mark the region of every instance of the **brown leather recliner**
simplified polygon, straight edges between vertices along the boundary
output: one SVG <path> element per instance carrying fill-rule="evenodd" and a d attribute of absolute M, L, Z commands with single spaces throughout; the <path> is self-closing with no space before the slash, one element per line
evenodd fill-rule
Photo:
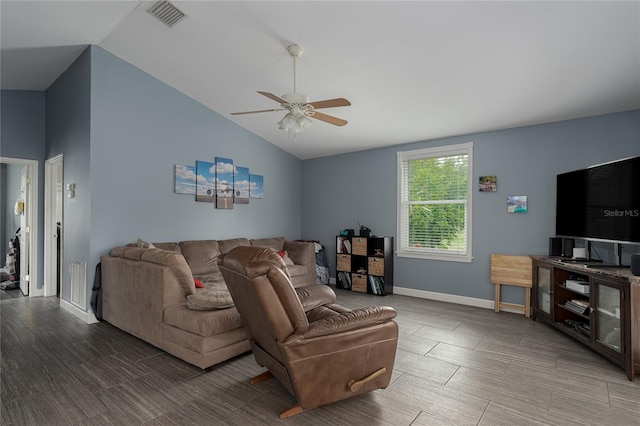
<path fill-rule="evenodd" d="M 257 363 L 269 371 L 251 380 L 253 384 L 274 376 L 295 396 L 298 404 L 280 413 L 281 418 L 289 417 L 305 410 L 344 399 L 373 390 L 387 387 L 390 381 L 397 346 L 398 326 L 392 319 L 397 315 L 393 308 L 378 306 L 351 310 L 335 304 L 336 296 L 332 289 L 324 285 L 315 285 L 293 288 L 285 264 L 277 253 L 270 249 L 244 246 L 219 257 L 219 266 L 244 324 Z"/>

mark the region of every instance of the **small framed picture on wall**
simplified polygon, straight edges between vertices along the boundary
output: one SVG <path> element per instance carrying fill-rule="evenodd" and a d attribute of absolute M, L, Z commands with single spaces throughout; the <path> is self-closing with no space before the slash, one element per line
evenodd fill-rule
<path fill-rule="evenodd" d="M 507 209 L 508 213 L 527 213 L 527 196 L 507 196 Z"/>
<path fill-rule="evenodd" d="M 479 179 L 479 191 L 482 192 L 493 192 L 497 191 L 497 177 L 495 176 L 480 176 Z"/>

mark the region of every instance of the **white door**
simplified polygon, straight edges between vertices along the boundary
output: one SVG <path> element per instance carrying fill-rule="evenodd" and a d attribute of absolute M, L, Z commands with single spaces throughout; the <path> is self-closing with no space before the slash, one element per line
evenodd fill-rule
<path fill-rule="evenodd" d="M 30 215 L 31 211 L 31 195 L 30 166 L 27 165 L 22 168 L 21 177 L 21 183 L 20 198 L 23 203 L 22 213 L 20 215 L 20 232 L 19 236 L 20 240 L 20 288 L 24 295 L 29 295 L 29 261 L 30 255 L 29 236 L 31 221 Z"/>
<path fill-rule="evenodd" d="M 62 263 L 62 238 L 63 190 L 62 186 L 63 182 L 63 157 L 60 155 L 46 161 L 45 166 L 45 224 L 44 267 L 45 271 L 44 276 L 44 296 L 59 296 L 60 284 L 63 272 L 61 267 Z"/>

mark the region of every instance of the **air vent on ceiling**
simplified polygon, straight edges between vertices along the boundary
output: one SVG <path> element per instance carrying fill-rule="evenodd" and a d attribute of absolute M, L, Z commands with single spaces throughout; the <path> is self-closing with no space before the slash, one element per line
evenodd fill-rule
<path fill-rule="evenodd" d="M 148 11 L 148 13 L 155 17 L 170 28 L 172 27 L 186 16 L 186 15 L 174 6 L 174 5 L 167 1 L 157 1 Z"/>

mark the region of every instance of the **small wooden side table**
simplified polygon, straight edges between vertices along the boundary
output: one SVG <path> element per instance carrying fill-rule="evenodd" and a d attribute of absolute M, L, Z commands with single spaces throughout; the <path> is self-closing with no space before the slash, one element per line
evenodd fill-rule
<path fill-rule="evenodd" d="M 505 308 L 524 311 L 525 317 L 530 318 L 531 300 L 532 276 L 532 260 L 530 256 L 522 256 L 498 254 L 491 254 L 491 268 L 490 266 L 491 281 L 495 286 L 494 308 L 495 312 L 499 312 L 501 308 Z M 525 304 L 522 305 L 500 302 L 500 293 L 501 285 L 517 286 L 524 288 L 525 296 Z"/>

